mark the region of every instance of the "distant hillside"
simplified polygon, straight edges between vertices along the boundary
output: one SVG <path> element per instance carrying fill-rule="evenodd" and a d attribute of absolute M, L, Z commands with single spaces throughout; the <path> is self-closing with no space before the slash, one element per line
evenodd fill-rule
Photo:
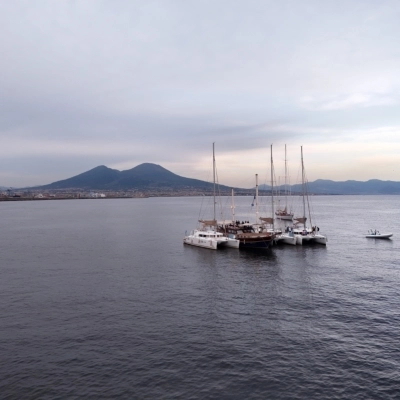
<path fill-rule="evenodd" d="M 350 180 L 342 182 L 337 182 L 330 180 L 325 180 L 319 179 L 313 182 L 309 182 L 307 186 L 309 193 L 320 194 L 345 195 L 357 195 L 390 194 L 400 194 L 400 182 L 390 181 L 383 181 L 375 179 L 366 181 L 366 182 Z M 290 185 L 291 192 L 302 193 L 302 184 Z M 270 186 L 261 184 L 260 189 L 266 190 L 270 190 Z M 278 188 L 278 190 L 283 190 L 284 186 Z"/>
<path fill-rule="evenodd" d="M 212 183 L 195 179 L 187 178 L 177 175 L 158 165 L 150 163 L 143 163 L 129 170 L 123 171 L 114 170 L 105 166 L 99 166 L 93 169 L 73 177 L 46 185 L 34 188 L 33 189 L 47 190 L 64 189 L 93 190 L 113 190 L 117 191 L 124 190 L 157 191 L 183 191 L 204 192 L 211 191 L 213 187 Z M 376 179 L 363 182 L 351 180 L 343 182 L 337 182 L 330 180 L 319 180 L 308 183 L 308 188 L 310 193 L 319 194 L 331 194 L 335 195 L 344 194 L 353 194 L 357 195 L 370 194 L 400 194 L 400 182 L 375 180 Z M 300 184 L 290 186 L 292 193 L 301 193 L 302 189 Z M 219 185 L 219 191 L 226 193 L 231 187 Z M 260 185 L 259 190 L 270 191 L 270 186 L 266 185 Z M 250 189 L 240 189 L 236 188 L 238 194 L 246 194 Z M 284 190 L 282 186 L 276 190 Z"/>
<path fill-rule="evenodd" d="M 74 189 L 97 190 L 126 190 L 130 189 L 147 190 L 167 189 L 171 190 L 196 189 L 212 189 L 212 183 L 194 179 L 179 176 L 158 165 L 149 163 L 144 163 L 129 170 L 123 171 L 114 170 L 104 166 L 100 166 L 71 178 L 59 181 L 43 186 L 37 187 L 37 189 Z"/>

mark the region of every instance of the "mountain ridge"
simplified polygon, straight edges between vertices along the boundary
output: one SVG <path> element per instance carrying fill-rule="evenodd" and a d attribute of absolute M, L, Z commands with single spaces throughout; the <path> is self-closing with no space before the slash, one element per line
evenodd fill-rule
<path fill-rule="evenodd" d="M 144 163 L 127 170 L 121 171 L 101 165 L 73 177 L 48 184 L 29 188 L 35 190 L 59 190 L 63 189 L 96 190 L 140 190 L 145 191 L 152 190 L 167 191 L 192 190 L 196 191 L 203 190 L 212 190 L 213 183 L 191 178 L 183 177 L 172 172 L 157 164 L 149 163 Z M 322 179 L 318 179 L 307 184 L 309 193 L 338 195 L 349 194 L 400 194 L 400 182 L 371 179 L 365 182 L 352 180 L 342 181 L 337 181 Z M 288 185 L 292 193 L 301 193 L 303 188 L 301 184 Z M 219 190 L 231 190 L 230 186 L 218 184 Z M 271 187 L 267 185 L 260 185 L 259 190 L 270 191 Z M 275 190 L 283 192 L 284 185 L 281 185 Z M 249 191 L 250 189 L 237 189 Z"/>
<path fill-rule="evenodd" d="M 63 180 L 57 181 L 47 185 L 37 186 L 29 189 L 43 189 L 47 190 L 68 189 L 103 190 L 130 190 L 134 189 L 141 190 L 163 190 L 176 190 L 193 188 L 198 189 L 202 188 L 211 189 L 213 184 L 212 183 L 190 178 L 183 177 L 173 173 L 159 165 L 150 163 L 143 163 L 131 169 L 122 171 L 115 170 L 104 166 L 99 166 L 73 177 Z M 222 188 L 228 188 L 222 185 L 218 185 Z"/>
<path fill-rule="evenodd" d="M 354 180 L 340 181 L 319 179 L 307 183 L 307 189 L 309 193 L 320 194 L 329 194 L 333 195 L 354 194 L 365 195 L 372 194 L 400 194 L 400 182 L 392 181 L 384 181 L 376 179 L 371 179 L 367 181 L 358 181 Z M 301 184 L 295 184 L 289 186 L 291 192 L 301 193 L 303 189 Z M 266 185 L 263 185 L 262 190 L 270 190 L 270 186 Z M 279 186 L 278 190 L 283 191 L 285 186 Z"/>

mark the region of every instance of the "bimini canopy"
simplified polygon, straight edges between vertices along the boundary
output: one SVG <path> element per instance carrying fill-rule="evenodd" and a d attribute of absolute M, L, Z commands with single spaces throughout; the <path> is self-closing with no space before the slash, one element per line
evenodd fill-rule
<path fill-rule="evenodd" d="M 215 220 L 199 220 L 199 222 L 203 224 L 205 226 L 215 226 L 217 225 L 217 221 Z"/>

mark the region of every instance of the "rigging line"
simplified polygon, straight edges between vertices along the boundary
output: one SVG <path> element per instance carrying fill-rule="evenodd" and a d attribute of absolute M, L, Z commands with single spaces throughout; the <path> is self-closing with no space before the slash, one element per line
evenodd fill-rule
<path fill-rule="evenodd" d="M 226 197 L 226 203 L 229 199 L 229 197 L 225 196 L 223 196 L 219 182 L 218 168 L 216 162 L 215 165 L 215 171 L 216 179 L 217 191 L 217 195 L 219 211 L 220 218 L 225 221 L 225 217 L 224 210 L 228 209 L 225 202 L 225 206 L 223 206 L 222 201 L 222 197 Z"/>
<path fill-rule="evenodd" d="M 309 182 L 306 174 L 306 183 L 307 197 L 307 201 L 309 213 L 310 222 L 311 228 L 313 224 L 313 223 L 311 219 L 311 215 L 313 215 L 314 225 L 315 223 L 315 214 L 313 208 L 313 204 L 310 198 L 309 197 L 310 192 L 309 187 Z"/>
<path fill-rule="evenodd" d="M 218 170 L 216 166 L 215 165 L 216 181 L 217 189 L 218 193 L 217 193 L 219 209 L 219 212 L 221 219 L 225 220 L 224 219 L 223 211 L 222 207 L 221 194 L 220 184 L 219 186 Z"/>
<path fill-rule="evenodd" d="M 205 196 L 206 195 L 202 194 L 202 199 L 200 207 L 199 214 L 197 220 L 199 221 L 201 219 L 203 206 L 204 198 Z"/>

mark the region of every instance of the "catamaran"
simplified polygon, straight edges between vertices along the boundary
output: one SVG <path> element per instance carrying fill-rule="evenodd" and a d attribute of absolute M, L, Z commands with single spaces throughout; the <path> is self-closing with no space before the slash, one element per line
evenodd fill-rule
<path fill-rule="evenodd" d="M 218 225 L 216 218 L 216 185 L 215 162 L 215 147 L 213 142 L 213 220 L 199 220 L 200 228 L 196 229 L 185 235 L 183 240 L 184 244 L 216 250 L 222 247 L 228 247 L 239 248 L 239 240 L 226 236 L 217 230 Z"/>
<path fill-rule="evenodd" d="M 312 221 L 311 217 L 309 200 L 308 196 L 307 183 L 304 166 L 303 153 L 303 148 L 301 145 L 301 157 L 302 179 L 302 190 L 303 212 L 303 216 L 301 217 L 294 218 L 295 222 L 293 228 L 289 228 L 296 238 L 296 243 L 300 245 L 307 242 L 312 242 L 327 245 L 327 237 L 319 233 L 319 227 L 312 225 Z M 310 226 L 307 226 L 306 207 L 306 200 L 307 202 L 307 206 Z"/>

